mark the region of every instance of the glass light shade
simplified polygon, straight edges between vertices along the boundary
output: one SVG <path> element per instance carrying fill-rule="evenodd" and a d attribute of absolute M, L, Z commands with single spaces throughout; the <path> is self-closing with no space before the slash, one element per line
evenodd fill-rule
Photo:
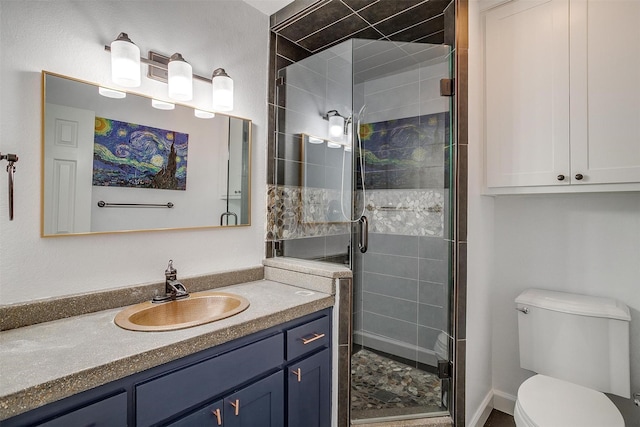
<path fill-rule="evenodd" d="M 205 119 L 215 118 L 215 114 L 212 112 L 196 109 L 194 109 L 194 113 L 195 117 Z"/>
<path fill-rule="evenodd" d="M 193 81 L 192 66 L 184 60 L 181 54 L 177 53 L 172 55 L 168 65 L 168 94 L 170 98 L 182 101 L 190 101 L 193 97 Z"/>
<path fill-rule="evenodd" d="M 343 137 L 344 131 L 344 125 L 345 121 L 343 117 L 338 115 L 329 116 L 329 135 L 332 140 L 337 141 L 341 141 Z"/>
<path fill-rule="evenodd" d="M 141 83 L 140 60 L 140 50 L 128 37 L 126 33 L 120 33 L 117 39 L 111 43 L 111 69 L 113 82 L 121 86 L 128 87 L 138 87 Z"/>
<path fill-rule="evenodd" d="M 164 110 L 172 110 L 175 108 L 175 104 L 155 99 L 152 99 L 151 104 L 152 102 L 152 107 L 157 109 Z"/>
<path fill-rule="evenodd" d="M 119 91 L 103 87 L 99 87 L 98 90 L 100 95 L 110 98 L 119 99 L 125 98 L 126 96 L 126 92 Z"/>
<path fill-rule="evenodd" d="M 213 109 L 219 111 L 231 111 L 233 108 L 234 88 L 233 81 L 226 73 L 223 69 L 219 68 L 213 72 L 212 83 L 212 89 Z"/>

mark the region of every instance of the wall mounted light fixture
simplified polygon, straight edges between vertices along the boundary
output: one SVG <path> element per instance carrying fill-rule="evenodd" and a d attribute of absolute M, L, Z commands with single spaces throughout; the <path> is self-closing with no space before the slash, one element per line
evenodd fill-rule
<path fill-rule="evenodd" d="M 137 87 L 141 85 L 140 68 L 140 49 L 131 41 L 126 33 L 122 32 L 111 44 L 110 48 L 111 52 L 111 64 L 112 80 L 118 85 L 126 87 Z"/>
<path fill-rule="evenodd" d="M 146 77 L 168 83 L 168 97 L 180 101 L 187 101 L 193 99 L 193 79 L 204 81 L 212 84 L 212 109 L 219 111 L 229 111 L 233 109 L 234 86 L 233 81 L 222 68 L 218 68 L 213 71 L 212 78 L 208 78 L 193 74 L 191 65 L 184 59 L 180 53 L 176 53 L 170 57 L 165 56 L 149 50 L 149 58 L 140 57 L 140 50 L 133 42 L 126 33 L 122 33 L 109 45 L 104 46 L 105 50 L 111 52 L 111 62 L 112 80 L 118 85 L 126 87 L 138 87 L 141 83 L 141 63 L 148 65 L 148 73 Z"/>
<path fill-rule="evenodd" d="M 328 133 L 330 140 L 327 140 L 327 146 L 330 148 L 339 148 L 344 147 L 344 150 L 348 152 L 352 151 L 351 144 L 351 128 L 352 116 L 346 117 L 339 114 L 338 110 L 331 110 L 321 117 L 329 122 L 328 129 Z M 346 135 L 346 141 L 344 140 Z"/>
<path fill-rule="evenodd" d="M 168 93 L 170 98 L 182 101 L 190 101 L 193 97 L 193 77 L 192 66 L 186 62 L 180 53 L 176 53 L 171 56 L 168 65 Z"/>
<path fill-rule="evenodd" d="M 233 108 L 233 98 L 234 88 L 233 81 L 226 73 L 224 69 L 220 68 L 214 70 L 212 78 L 212 92 L 213 106 L 214 110 L 225 111 L 231 111 Z"/>
<path fill-rule="evenodd" d="M 329 121 L 328 133 L 329 137 L 334 141 L 338 142 L 343 140 L 345 123 L 345 118 L 339 114 L 337 110 L 329 110 L 322 118 Z M 336 146 L 331 148 L 337 148 Z"/>

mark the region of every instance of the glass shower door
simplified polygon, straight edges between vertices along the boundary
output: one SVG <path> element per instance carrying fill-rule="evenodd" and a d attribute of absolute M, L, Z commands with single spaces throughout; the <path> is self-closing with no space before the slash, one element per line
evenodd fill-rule
<path fill-rule="evenodd" d="M 449 186 L 451 138 L 450 97 L 440 96 L 440 80 L 450 78 L 450 50 L 448 46 L 361 40 L 354 40 L 353 59 L 354 113 L 356 128 L 354 151 L 361 156 L 354 161 L 355 217 L 366 216 L 368 224 L 368 250 L 363 253 L 353 244 L 352 266 L 354 282 L 351 420 L 412 418 L 447 411 L 448 382 L 441 383 L 438 373 L 438 361 L 449 361 L 450 234 L 448 224 L 450 190 Z M 356 227 L 351 241 L 359 241 L 361 230 Z"/>

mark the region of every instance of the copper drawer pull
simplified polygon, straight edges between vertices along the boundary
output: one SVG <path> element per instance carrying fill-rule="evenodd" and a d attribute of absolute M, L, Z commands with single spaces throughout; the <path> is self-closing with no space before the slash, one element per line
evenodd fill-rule
<path fill-rule="evenodd" d="M 326 336 L 325 335 L 324 333 L 320 334 L 314 333 L 314 337 L 305 339 L 306 338 L 302 338 L 303 345 L 306 345 L 312 342 L 322 338 Z"/>
<path fill-rule="evenodd" d="M 219 408 L 214 411 L 212 411 L 217 420 L 217 425 L 220 426 L 222 425 L 221 412 Z"/>
<path fill-rule="evenodd" d="M 240 400 L 236 399 L 235 402 L 230 402 L 231 406 L 233 406 L 235 409 L 235 415 L 238 416 L 239 414 L 239 405 L 240 407 L 239 401 Z"/>
<path fill-rule="evenodd" d="M 297 376 L 297 381 L 300 382 L 301 382 L 301 369 L 299 368 L 295 369 L 297 370 L 291 371 L 291 372 Z"/>

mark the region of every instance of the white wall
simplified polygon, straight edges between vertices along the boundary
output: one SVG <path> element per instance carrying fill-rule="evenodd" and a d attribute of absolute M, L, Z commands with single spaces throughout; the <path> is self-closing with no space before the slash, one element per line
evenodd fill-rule
<path fill-rule="evenodd" d="M 532 374 L 519 366 L 517 323 L 514 299 L 524 289 L 534 287 L 615 298 L 627 304 L 631 310 L 631 376 L 632 392 L 640 389 L 640 193 L 595 193 L 488 197 L 482 196 L 483 166 L 482 140 L 483 136 L 482 57 L 480 31 L 480 17 L 477 1 L 469 1 L 469 217 L 466 405 L 468 426 L 480 420 L 484 405 L 502 404 L 501 410 L 508 410 L 509 399 L 515 399 L 519 385 Z M 640 410 L 625 399 L 613 397 L 625 417 L 628 426 L 640 426 Z"/>
<path fill-rule="evenodd" d="M 0 189 L 0 302 L 4 304 L 162 280 L 168 258 L 173 259 L 181 277 L 259 265 L 264 253 L 266 104 L 268 51 L 268 17 L 245 3 L 236 1 L 95 1 L 5 1 L 0 2 L 0 61 L 0 151 L 18 154 L 15 188 L 15 220 L 9 223 L 7 213 L 6 162 L 1 163 Z M 170 54 L 179 51 L 192 65 L 196 74 L 209 75 L 215 67 L 224 67 L 235 82 L 235 108 L 232 114 L 253 120 L 252 226 L 235 229 L 136 233 L 40 239 L 41 182 L 41 70 L 46 70 L 93 82 L 111 86 L 109 54 L 103 50 L 121 31 L 127 32 L 145 56 L 148 49 Z M 197 81 L 194 85 L 195 98 L 191 105 L 206 109 L 210 99 L 210 85 Z M 135 91 L 152 96 L 166 97 L 166 85 L 143 78 L 143 85 Z"/>
<path fill-rule="evenodd" d="M 494 273 L 491 285 L 491 310 L 493 317 L 493 388 L 515 396 L 519 384 L 532 374 L 519 367 L 518 350 L 517 319 L 513 300 L 524 289 L 533 287 L 615 298 L 627 304 L 631 311 L 631 384 L 634 391 L 640 391 L 640 193 L 581 194 L 497 197 L 495 203 L 495 246 L 493 250 Z"/>

